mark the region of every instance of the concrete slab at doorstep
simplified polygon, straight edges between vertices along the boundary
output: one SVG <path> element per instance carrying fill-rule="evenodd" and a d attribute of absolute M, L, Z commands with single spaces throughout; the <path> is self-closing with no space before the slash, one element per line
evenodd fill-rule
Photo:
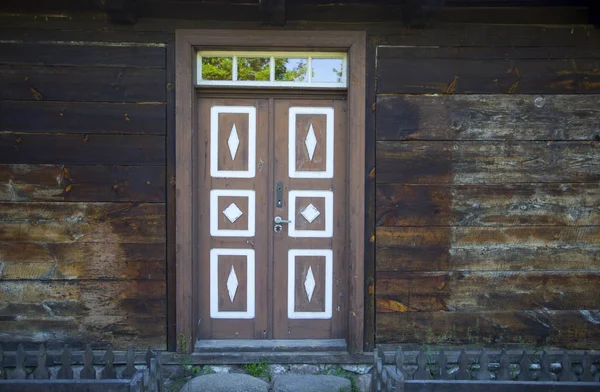
<path fill-rule="evenodd" d="M 273 378 L 273 387 L 272 392 L 351 392 L 351 383 L 348 379 L 340 377 L 328 375 L 296 375 L 289 374 L 285 375 L 278 375 Z"/>
<path fill-rule="evenodd" d="M 199 376 L 194 378 L 189 381 L 181 388 L 180 392 L 269 392 L 270 386 L 267 382 L 245 374 L 233 373 L 225 374 L 212 374 Z"/>

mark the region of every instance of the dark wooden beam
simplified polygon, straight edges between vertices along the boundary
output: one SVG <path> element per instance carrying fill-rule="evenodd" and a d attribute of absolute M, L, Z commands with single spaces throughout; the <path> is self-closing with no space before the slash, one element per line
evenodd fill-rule
<path fill-rule="evenodd" d="M 118 24 L 135 24 L 137 21 L 137 0 L 95 0 L 95 1 L 99 8 L 105 11 L 111 22 Z"/>
<path fill-rule="evenodd" d="M 588 19 L 589 23 L 593 25 L 597 28 L 599 28 L 600 26 L 600 3 L 596 0 L 589 0 L 588 7 Z"/>
<path fill-rule="evenodd" d="M 286 19 L 286 0 L 260 0 L 260 12 L 262 21 L 264 24 L 281 26 L 285 25 Z"/>
<path fill-rule="evenodd" d="M 446 2 L 446 0 L 406 0 L 403 8 L 402 19 L 406 26 L 421 28 L 426 26 L 431 18 L 442 9 Z"/>

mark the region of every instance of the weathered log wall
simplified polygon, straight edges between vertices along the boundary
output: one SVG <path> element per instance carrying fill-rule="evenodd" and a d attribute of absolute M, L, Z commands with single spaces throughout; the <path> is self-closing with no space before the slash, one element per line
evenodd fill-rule
<path fill-rule="evenodd" d="M 376 143 L 376 343 L 526 343 L 572 347 L 600 347 L 600 187 L 600 71 L 597 32 L 574 29 L 569 32 L 567 28 L 529 29 L 529 35 L 517 27 L 498 27 L 494 35 L 487 28 L 472 28 L 461 35 L 390 35 L 379 39 L 377 50 Z"/>
<path fill-rule="evenodd" d="M 42 23 L 28 29 L 2 24 L 0 52 L 0 341 L 45 341 L 51 346 L 66 343 L 102 343 L 124 348 L 129 344 L 166 348 L 167 311 L 166 268 L 166 146 L 168 81 L 166 68 L 167 34 L 162 38 L 138 39 L 139 34 L 91 29 L 80 21 L 78 28 L 68 31 L 69 26 L 58 24 L 50 29 Z M 87 29 L 87 38 L 81 41 L 76 35 Z M 4 15 L 4 21 L 15 19 Z"/>

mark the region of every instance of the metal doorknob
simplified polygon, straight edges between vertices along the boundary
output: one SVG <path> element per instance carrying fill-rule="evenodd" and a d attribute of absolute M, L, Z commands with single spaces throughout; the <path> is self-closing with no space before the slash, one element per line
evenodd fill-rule
<path fill-rule="evenodd" d="M 279 216 L 275 216 L 277 217 L 274 217 L 274 223 L 278 224 L 285 223 L 292 223 L 292 221 L 291 220 L 287 220 L 283 219 Z"/>

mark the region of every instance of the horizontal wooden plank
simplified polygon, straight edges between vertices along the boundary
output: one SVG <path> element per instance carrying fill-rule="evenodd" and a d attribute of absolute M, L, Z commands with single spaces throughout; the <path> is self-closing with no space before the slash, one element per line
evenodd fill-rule
<path fill-rule="evenodd" d="M 79 135 L 65 134 L 41 134 L 5 133 L 0 135 L 0 164 L 61 164 L 65 165 L 74 164 L 125 165 L 165 165 L 165 137 L 160 135 L 115 135 L 83 134 Z"/>
<path fill-rule="evenodd" d="M 533 310 L 522 310 L 520 311 L 474 312 L 416 312 L 394 313 L 378 313 L 376 319 L 377 343 L 459 344 L 473 344 L 490 346 L 496 344 L 530 345 L 562 347 L 568 349 L 580 349 L 592 347 L 600 338 L 600 310 L 567 311 Z"/>
<path fill-rule="evenodd" d="M 376 231 L 376 271 L 474 271 L 573 270 L 600 270 L 600 229 L 596 226 L 584 227 L 534 226 L 532 227 L 403 227 L 389 228 L 379 227 Z"/>
<path fill-rule="evenodd" d="M 436 28 L 426 29 L 402 29 L 392 33 L 386 38 L 389 45 L 433 46 L 484 47 L 562 47 L 589 46 L 594 47 L 600 33 L 586 26 L 577 27 L 567 26 L 504 25 L 496 24 L 482 24 L 468 23 L 436 24 Z"/>
<path fill-rule="evenodd" d="M 376 226 L 502 226 L 525 225 L 600 225 L 600 210 L 597 205 L 600 198 L 600 183 L 570 183 L 524 184 L 494 185 L 424 185 L 381 184 L 376 187 Z"/>
<path fill-rule="evenodd" d="M 108 133 L 131 134 L 149 134 L 162 135 L 166 134 L 166 104 L 106 103 L 75 102 L 19 101 L 0 101 L 0 131 L 16 132 L 63 133 Z"/>
<path fill-rule="evenodd" d="M 0 59 L 0 64 L 68 66 L 101 66 L 124 67 L 160 68 L 165 68 L 166 60 L 166 51 L 164 47 L 152 46 L 121 46 L 98 43 L 94 44 L 70 41 L 72 42 L 42 43 L 0 43 L 0 51 L 3 55 Z"/>
<path fill-rule="evenodd" d="M 391 95 L 382 95 L 377 98 L 377 140 L 384 140 L 594 140 L 600 137 L 599 121 L 600 109 L 597 104 L 600 97 L 596 95 L 559 95 L 547 96 L 525 95 Z"/>
<path fill-rule="evenodd" d="M 68 343 L 87 342 L 111 343 L 117 347 L 125 348 L 129 342 L 138 346 L 149 344 L 164 348 L 166 320 L 165 298 L 166 281 L 72 281 L 68 282 L 38 281 L 4 281 L 0 286 L 0 301 L 5 304 L 0 311 L 0 316 L 3 326 L 0 336 L 3 341 L 47 341 Z"/>
<path fill-rule="evenodd" d="M 499 94 L 517 93 L 564 94 L 572 93 L 585 94 L 600 94 L 600 70 L 596 59 L 576 59 L 532 60 L 528 59 L 508 60 L 487 60 L 441 59 L 434 61 L 427 59 L 399 58 L 386 58 L 378 60 L 378 93 L 465 93 L 472 94 L 476 93 Z"/>
<path fill-rule="evenodd" d="M 380 272 L 376 273 L 376 298 L 377 312 L 460 311 L 464 312 L 514 310 L 528 309 L 533 310 L 562 310 L 595 309 L 600 308 L 600 297 L 597 292 L 597 287 L 600 280 L 600 270 L 593 272 L 505 272 L 501 271 L 485 272 Z"/>
<path fill-rule="evenodd" d="M 1 66 L 0 71 L 0 99 L 29 100 L 71 101 L 136 102 L 165 102 L 166 93 L 165 70 L 157 69 L 122 68 L 100 67 L 48 67 L 26 66 Z"/>
<path fill-rule="evenodd" d="M 93 203 L 0 203 L 0 242 L 32 242 L 55 243 L 90 243 L 117 244 L 122 242 L 129 243 L 165 243 L 165 204 Z"/>
<path fill-rule="evenodd" d="M 98 201 L 165 202 L 165 168 L 161 166 L 84 166 L 76 165 L 72 166 L 56 165 L 0 165 L 0 201 Z"/>
<path fill-rule="evenodd" d="M 501 47 L 493 46 L 471 47 L 426 47 L 399 45 L 379 45 L 377 53 L 378 58 L 417 58 L 440 59 L 570 59 L 574 58 L 589 59 L 595 59 L 600 58 L 600 49 L 592 46 L 588 47 L 585 46 L 573 47 L 566 46 L 562 47 L 545 47 L 541 46 L 529 47 Z"/>
<path fill-rule="evenodd" d="M 127 280 L 164 280 L 166 276 L 165 244 L 157 243 L 132 244 L 128 243 L 43 243 L 2 243 L 0 245 L 0 261 L 3 267 L 0 276 L 0 280 L 73 280 L 77 279 L 86 280 L 104 279 Z"/>
<path fill-rule="evenodd" d="M 174 30 L 168 31 L 139 31 L 129 26 L 129 30 L 124 30 L 105 28 L 108 26 L 114 27 L 115 25 L 108 25 L 105 19 L 104 26 L 92 27 L 87 22 L 79 22 L 79 27 L 70 30 L 66 29 L 64 25 L 58 29 L 39 29 L 40 25 L 27 30 L 24 26 L 16 29 L 4 29 L 0 30 L 0 40 L 7 42 L 39 43 L 58 42 L 65 42 L 85 44 L 91 45 L 95 43 L 124 46 L 128 47 L 135 46 L 150 46 L 165 47 L 167 42 L 174 37 Z M 0 17 L 0 23 L 13 19 L 2 14 Z M 79 15 L 72 15 L 77 19 Z"/>
<path fill-rule="evenodd" d="M 417 142 L 377 141 L 376 146 L 377 156 L 376 179 L 378 183 L 452 184 L 497 184 L 531 182 L 596 182 L 600 180 L 600 143 L 596 142 L 469 142 L 445 142 L 437 141 Z"/>

